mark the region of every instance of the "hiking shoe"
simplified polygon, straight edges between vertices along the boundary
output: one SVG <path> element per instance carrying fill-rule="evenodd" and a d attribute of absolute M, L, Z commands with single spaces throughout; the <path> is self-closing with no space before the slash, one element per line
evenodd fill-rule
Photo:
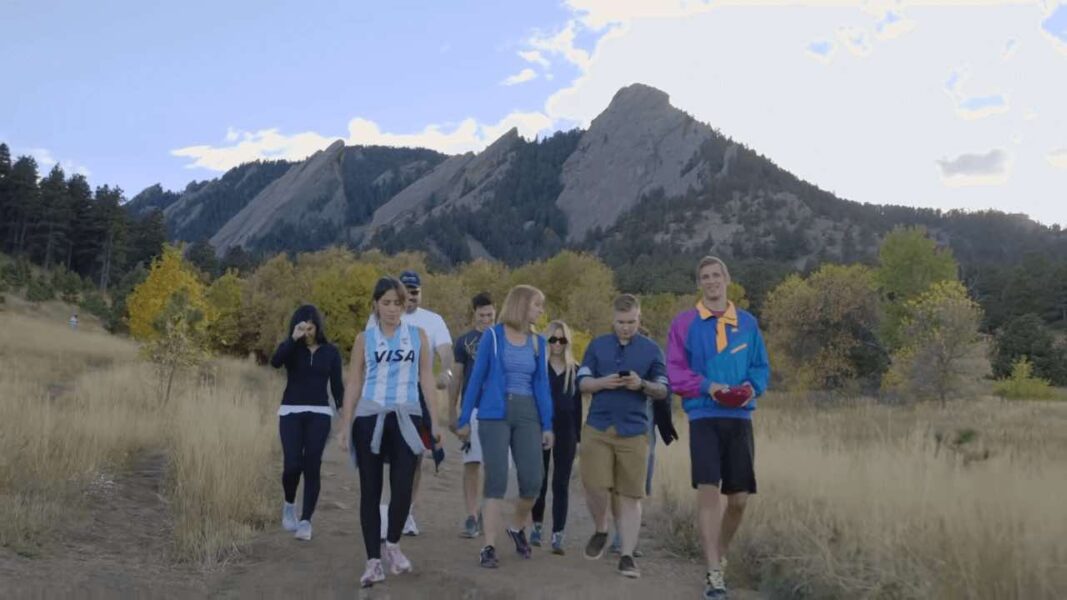
<path fill-rule="evenodd" d="M 411 572 L 413 567 L 409 559 L 404 555 L 400 549 L 399 544 L 394 544 L 387 542 L 385 546 L 385 559 L 389 566 L 390 573 L 394 575 L 398 575 L 402 573 Z"/>
<path fill-rule="evenodd" d="M 480 553 L 480 566 L 484 568 L 498 568 L 498 561 L 494 546 L 484 546 Z"/>
<path fill-rule="evenodd" d="M 725 600 L 727 597 L 727 590 L 725 584 L 722 570 L 716 570 L 706 572 L 706 577 L 704 595 L 704 600 Z"/>
<path fill-rule="evenodd" d="M 299 540 L 306 541 L 310 541 L 312 538 L 312 526 L 310 521 L 306 520 L 301 520 L 298 524 L 294 537 Z"/>
<path fill-rule="evenodd" d="M 617 568 L 618 573 L 629 578 L 640 578 L 640 572 L 632 556 L 624 555 L 620 559 Z"/>
<path fill-rule="evenodd" d="M 552 553 L 558 555 L 564 555 L 565 553 L 563 547 L 564 539 L 564 535 L 562 531 L 552 533 L 551 542 Z"/>
<path fill-rule="evenodd" d="M 464 528 L 461 533 L 461 537 L 472 539 L 478 537 L 480 530 L 478 523 L 477 518 L 473 516 L 468 516 L 465 522 Z"/>
<path fill-rule="evenodd" d="M 534 523 L 529 542 L 531 546 L 541 547 L 542 543 L 542 536 L 543 524 L 539 523 Z"/>
<path fill-rule="evenodd" d="M 409 513 L 404 526 L 402 533 L 406 536 L 418 536 L 420 533 L 413 516 L 413 513 Z"/>
<path fill-rule="evenodd" d="M 585 558 L 591 560 L 598 560 L 603 556 L 605 547 L 607 543 L 608 534 L 605 532 L 595 532 L 588 542 L 585 548 L 584 553 Z"/>
<path fill-rule="evenodd" d="M 371 559 L 367 561 L 365 571 L 360 580 L 362 588 L 369 588 L 375 584 L 385 580 L 385 573 L 380 559 Z"/>
<path fill-rule="evenodd" d="M 525 531 L 523 530 L 515 531 L 510 528 L 507 528 L 507 533 L 511 538 L 515 545 L 516 552 L 524 558 L 527 559 L 531 558 L 532 554 L 532 549 L 526 538 Z"/>
<path fill-rule="evenodd" d="M 282 525 L 284 530 L 292 532 L 297 531 L 298 523 L 295 504 L 285 502 L 283 503 L 282 520 Z"/>

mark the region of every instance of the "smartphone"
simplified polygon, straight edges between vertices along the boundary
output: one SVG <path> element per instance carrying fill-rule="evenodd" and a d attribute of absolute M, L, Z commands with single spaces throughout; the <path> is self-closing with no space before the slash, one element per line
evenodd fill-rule
<path fill-rule="evenodd" d="M 621 377 L 627 377 L 631 375 L 631 371 L 627 370 L 620 370 L 617 374 Z"/>

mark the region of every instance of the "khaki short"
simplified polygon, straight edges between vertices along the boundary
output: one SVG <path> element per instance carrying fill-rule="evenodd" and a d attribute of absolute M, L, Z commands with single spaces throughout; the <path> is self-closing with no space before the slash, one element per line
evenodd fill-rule
<path fill-rule="evenodd" d="M 645 497 L 648 462 L 648 434 L 643 434 L 627 437 L 618 436 L 613 426 L 604 431 L 600 431 L 585 424 L 582 429 L 580 451 L 580 471 L 583 483 L 587 487 L 611 490 L 622 496 L 641 499 Z"/>

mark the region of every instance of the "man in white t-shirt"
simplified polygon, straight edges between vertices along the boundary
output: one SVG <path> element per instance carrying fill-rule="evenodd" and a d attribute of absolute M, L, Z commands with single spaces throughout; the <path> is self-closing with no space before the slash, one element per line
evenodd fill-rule
<path fill-rule="evenodd" d="M 399 279 L 408 291 L 406 311 L 401 319 L 402 323 L 415 326 L 424 330 L 431 345 L 440 361 L 441 367 L 436 383 L 438 391 L 445 390 L 451 385 L 453 362 L 452 338 L 444 320 L 439 314 L 420 307 L 422 297 L 421 278 L 415 271 L 407 270 L 400 274 Z M 418 493 L 421 476 L 421 457 L 416 471 L 412 494 L 412 509 L 405 524 L 403 532 L 406 535 L 418 535 L 419 532 L 413 515 L 413 506 Z M 377 323 L 373 314 L 368 320 L 366 329 L 372 329 Z M 383 504 L 383 512 L 388 508 Z M 383 517 L 383 528 L 386 521 Z"/>

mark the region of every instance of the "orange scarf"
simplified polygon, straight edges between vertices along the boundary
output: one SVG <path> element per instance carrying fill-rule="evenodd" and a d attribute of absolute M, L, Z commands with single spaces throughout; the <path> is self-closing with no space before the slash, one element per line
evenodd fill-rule
<path fill-rule="evenodd" d="M 722 352 L 728 345 L 728 341 L 726 328 L 729 325 L 735 328 L 739 325 L 735 306 L 733 302 L 728 302 L 726 311 L 721 316 L 717 318 L 716 327 L 716 348 L 717 352 Z M 696 305 L 699 316 L 704 320 L 715 316 L 713 312 L 704 306 L 702 299 Z"/>

